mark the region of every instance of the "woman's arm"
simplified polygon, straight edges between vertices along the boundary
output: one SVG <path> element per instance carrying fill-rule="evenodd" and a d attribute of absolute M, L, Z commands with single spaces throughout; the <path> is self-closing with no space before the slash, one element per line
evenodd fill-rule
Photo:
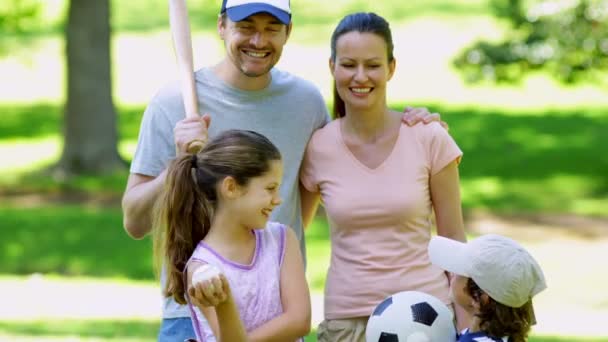
<path fill-rule="evenodd" d="M 247 341 L 246 331 L 241 319 L 227 280 L 223 274 L 216 278 L 194 285 L 192 283 L 192 276 L 196 270 L 204 264 L 193 262 L 188 268 L 188 292 L 191 302 L 198 307 L 209 324 L 217 341 L 236 342 L 243 342 Z"/>
<path fill-rule="evenodd" d="M 281 268 L 280 283 L 281 300 L 283 309 L 282 314 L 249 333 L 248 337 L 251 342 L 268 342 L 272 341 L 287 342 L 295 341 L 309 333 L 311 325 L 311 308 L 309 288 L 306 280 L 302 258 L 300 251 L 299 244 L 295 235 L 291 228 L 286 228 L 286 248 L 283 263 Z"/>
<path fill-rule="evenodd" d="M 454 160 L 439 172 L 431 176 L 430 183 L 432 203 L 434 208 L 438 235 L 460 241 L 465 241 L 464 225 L 462 213 L 458 167 L 458 162 Z M 470 326 L 470 316 L 461 307 L 454 303 L 455 314 L 457 321 L 457 329 L 459 331 Z"/>
<path fill-rule="evenodd" d="M 461 202 L 460 187 L 459 182 L 458 165 L 455 159 L 440 171 L 430 177 L 430 182 L 431 198 L 435 214 L 437 230 L 438 235 L 460 241 L 465 241 L 466 239 L 464 231 L 464 227 Z"/>
<path fill-rule="evenodd" d="M 313 220 L 315 216 L 320 200 L 320 196 L 319 192 L 311 192 L 304 187 L 301 182 L 299 185 L 300 191 L 301 207 L 303 227 L 305 230 Z"/>

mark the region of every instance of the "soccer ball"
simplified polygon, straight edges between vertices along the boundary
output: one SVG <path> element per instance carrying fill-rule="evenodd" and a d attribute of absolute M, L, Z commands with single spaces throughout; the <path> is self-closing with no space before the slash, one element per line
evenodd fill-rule
<path fill-rule="evenodd" d="M 366 342 L 456 342 L 456 331 L 454 325 L 454 317 L 452 311 L 442 302 L 434 296 L 419 291 L 403 291 L 388 297 L 377 306 L 368 321 L 366 329 Z"/>

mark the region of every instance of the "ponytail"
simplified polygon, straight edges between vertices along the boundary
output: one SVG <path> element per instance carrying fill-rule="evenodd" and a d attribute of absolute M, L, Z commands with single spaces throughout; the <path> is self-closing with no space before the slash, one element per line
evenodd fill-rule
<path fill-rule="evenodd" d="M 336 82 L 334 80 L 333 93 L 333 110 L 334 118 L 340 118 L 345 116 L 346 115 L 345 108 L 345 104 L 343 100 L 340 96 L 337 90 Z"/>
<path fill-rule="evenodd" d="M 165 267 L 167 272 L 166 286 L 163 290 L 164 296 L 171 296 L 180 304 L 186 304 L 185 296 L 186 286 L 183 281 L 186 264 L 197 245 L 206 235 L 210 228 L 210 219 L 216 197 L 214 186 L 205 186 L 213 182 L 197 164 L 198 156 L 194 155 L 182 155 L 173 160 L 168 168 L 164 186 L 155 207 L 154 243 L 155 267 L 157 274 L 161 267 Z"/>
<path fill-rule="evenodd" d="M 166 287 L 163 289 L 165 296 L 172 296 L 179 304 L 185 304 L 184 268 L 199 242 L 209 233 L 211 219 L 218 204 L 216 189 L 219 182 L 227 177 L 232 177 L 238 185 L 245 186 L 251 178 L 260 176 L 270 169 L 270 161 L 282 159 L 279 150 L 263 135 L 251 131 L 239 130 L 229 130 L 221 133 L 206 144 L 202 151 L 194 155 L 181 155 L 174 159 L 168 167 L 164 186 L 154 208 L 154 245 L 155 267 L 157 275 L 162 266 L 167 272 Z"/>

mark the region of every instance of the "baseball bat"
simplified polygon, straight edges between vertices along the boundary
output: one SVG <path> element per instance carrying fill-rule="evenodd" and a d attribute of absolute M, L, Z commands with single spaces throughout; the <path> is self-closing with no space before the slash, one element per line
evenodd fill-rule
<path fill-rule="evenodd" d="M 193 57 L 191 35 L 186 0 L 169 0 L 169 14 L 170 26 L 177 62 L 180 84 L 186 117 L 200 116 L 195 84 L 193 65 Z M 200 140 L 194 140 L 188 144 L 187 149 L 189 153 L 197 153 L 203 148 L 204 142 Z"/>

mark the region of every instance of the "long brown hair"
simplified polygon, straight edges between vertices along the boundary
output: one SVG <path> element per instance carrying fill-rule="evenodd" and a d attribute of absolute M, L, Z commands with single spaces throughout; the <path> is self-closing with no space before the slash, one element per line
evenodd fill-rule
<path fill-rule="evenodd" d="M 388 22 L 382 17 L 374 13 L 368 13 L 360 12 L 345 16 L 338 24 L 333 33 L 331 39 L 331 59 L 335 64 L 336 60 L 336 48 L 338 39 L 343 35 L 351 32 L 372 33 L 377 35 L 383 39 L 386 43 L 387 49 L 388 62 L 394 61 L 394 56 L 393 52 L 394 48 L 390 26 Z M 346 115 L 344 102 L 339 95 L 336 85 L 334 80 L 333 99 L 333 113 L 335 118 L 343 117 Z"/>
<path fill-rule="evenodd" d="M 227 176 L 233 177 L 238 185 L 246 186 L 250 179 L 260 176 L 269 171 L 271 161 L 282 159 L 279 150 L 263 135 L 251 131 L 237 130 L 228 130 L 211 140 L 198 154 L 186 154 L 178 156 L 169 165 L 163 190 L 156 204 L 154 212 L 154 244 L 155 268 L 158 274 L 161 267 L 165 267 L 167 272 L 166 287 L 162 290 L 166 296 L 171 296 L 180 304 L 186 304 L 184 293 L 186 289 L 183 279 L 186 264 L 197 245 L 209 232 L 213 212 L 217 207 L 217 199 L 216 186 Z"/>
<path fill-rule="evenodd" d="M 495 338 L 502 338 L 504 335 L 510 337 L 509 342 L 525 342 L 530 331 L 532 323 L 532 299 L 521 307 L 515 308 L 504 305 L 487 296 L 488 301 L 484 301 L 481 297 L 484 292 L 470 277 L 467 283 L 466 289 L 470 296 L 476 300 L 480 306 L 480 310 L 476 315 L 480 320 L 479 329 L 488 335 Z"/>

